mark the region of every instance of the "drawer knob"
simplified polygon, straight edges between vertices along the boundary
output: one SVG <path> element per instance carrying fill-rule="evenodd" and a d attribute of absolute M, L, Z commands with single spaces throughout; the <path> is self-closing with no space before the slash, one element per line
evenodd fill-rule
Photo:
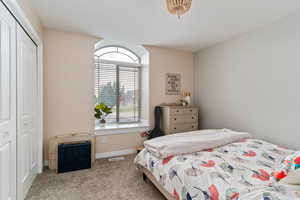
<path fill-rule="evenodd" d="M 194 126 L 191 127 L 194 128 Z"/>
<path fill-rule="evenodd" d="M 179 110 L 176 111 L 179 112 Z"/>
<path fill-rule="evenodd" d="M 192 112 L 194 110 L 189 110 Z"/>
<path fill-rule="evenodd" d="M 194 117 L 191 118 L 194 119 Z"/>
<path fill-rule="evenodd" d="M 176 130 L 176 126 L 174 129 Z"/>
<path fill-rule="evenodd" d="M 175 117 L 174 120 L 177 120 Z"/>

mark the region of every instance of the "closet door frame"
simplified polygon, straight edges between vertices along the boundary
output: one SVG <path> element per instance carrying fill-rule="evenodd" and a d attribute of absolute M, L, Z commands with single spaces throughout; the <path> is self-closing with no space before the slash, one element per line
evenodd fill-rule
<path fill-rule="evenodd" d="M 1 91 L 1 95 L 0 99 L 1 103 L 0 129 L 0 200 L 16 200 L 17 196 L 16 185 L 17 173 L 16 165 L 17 161 L 16 150 L 16 133 L 17 129 L 16 124 L 17 120 L 16 113 L 16 86 L 17 82 L 16 75 L 16 22 L 10 14 L 0 2 L 0 65 L 0 74 L 1 78 L 0 83 Z"/>
<path fill-rule="evenodd" d="M 43 171 L 43 45 L 42 40 L 37 33 L 21 8 L 15 0 L 1 0 L 4 4 L 24 30 L 36 45 L 37 47 L 37 56 L 38 76 L 37 80 L 38 84 L 38 109 L 37 113 L 38 125 L 38 137 L 39 135 L 38 142 L 38 173 L 42 173 Z"/>

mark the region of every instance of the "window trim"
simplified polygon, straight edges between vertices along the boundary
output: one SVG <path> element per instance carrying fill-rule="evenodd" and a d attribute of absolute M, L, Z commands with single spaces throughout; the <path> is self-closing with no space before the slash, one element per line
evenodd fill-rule
<path fill-rule="evenodd" d="M 95 52 L 100 51 L 98 50 L 112 47 L 118 48 L 122 48 L 128 51 L 136 56 L 138 63 L 134 62 L 134 64 L 139 64 L 141 63 L 141 59 L 140 56 L 130 49 L 126 47 L 119 45 L 107 45 L 105 46 L 100 47 L 96 49 L 95 48 Z M 108 53 L 118 53 L 123 54 L 127 56 L 133 60 L 131 56 L 127 55 L 122 52 L 114 51 L 109 52 Z M 101 56 L 107 54 L 107 53 L 103 53 L 105 54 L 101 54 L 100 56 L 94 55 L 96 56 L 100 59 Z M 117 62 L 119 62 L 118 60 Z"/>
<path fill-rule="evenodd" d="M 142 120 L 138 123 L 124 124 L 106 124 L 103 126 L 102 126 L 98 124 L 95 125 L 94 133 L 96 136 L 115 135 L 133 133 L 138 133 L 146 131 L 149 131 L 151 127 L 148 121 Z"/>
<path fill-rule="evenodd" d="M 138 60 L 136 60 L 127 54 L 126 54 L 122 52 L 114 51 L 109 51 L 111 52 L 107 52 L 100 55 L 97 57 L 101 57 L 107 54 L 115 53 L 125 55 L 126 56 L 133 61 L 135 61 L 135 63 L 140 61 Z"/>
<path fill-rule="evenodd" d="M 139 99 L 138 104 L 138 119 L 137 121 L 127 122 L 123 122 L 117 121 L 111 124 L 130 124 L 141 123 L 141 107 L 142 103 L 141 98 L 142 93 L 141 90 L 141 78 L 142 74 L 141 69 L 143 66 L 142 64 L 138 63 L 134 63 L 118 61 L 101 59 L 100 60 L 100 56 L 95 56 L 97 57 L 96 59 L 94 58 L 95 67 L 99 66 L 99 69 L 101 64 L 115 65 L 116 67 L 116 80 L 117 88 L 119 88 L 119 67 L 137 68 L 138 70 L 138 89 L 139 87 L 138 94 Z M 119 94 L 117 94 L 116 105 L 116 120 L 120 119 L 119 118 Z M 138 56 L 139 60 L 141 59 Z M 102 47 L 105 48 L 107 47 Z M 95 83 L 94 86 L 95 88 Z"/>
<path fill-rule="evenodd" d="M 109 64 L 123 66 L 136 68 L 139 67 L 143 67 L 143 65 L 138 63 L 132 63 L 128 62 L 116 61 L 112 60 L 100 59 L 98 56 L 97 60 L 98 60 L 100 64 Z"/>

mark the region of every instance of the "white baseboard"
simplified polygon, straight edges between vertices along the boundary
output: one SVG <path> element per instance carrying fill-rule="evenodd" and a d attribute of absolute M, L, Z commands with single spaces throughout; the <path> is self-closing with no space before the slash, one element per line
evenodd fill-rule
<path fill-rule="evenodd" d="M 124 149 L 126 150 L 117 151 L 109 152 L 101 153 L 97 153 L 96 155 L 96 159 L 110 158 L 113 157 L 128 155 L 137 153 L 137 150 L 135 149 Z M 48 166 L 49 162 L 48 160 L 44 160 L 44 166 Z"/>
<path fill-rule="evenodd" d="M 126 150 L 117 151 L 109 152 L 101 153 L 97 153 L 96 155 L 96 159 L 108 158 L 113 157 L 122 156 L 127 155 L 134 154 L 138 151 L 135 149 L 124 149 Z"/>

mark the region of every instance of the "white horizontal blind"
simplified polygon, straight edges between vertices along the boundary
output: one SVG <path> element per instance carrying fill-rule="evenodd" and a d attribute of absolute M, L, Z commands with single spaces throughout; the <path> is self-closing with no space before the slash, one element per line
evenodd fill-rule
<path fill-rule="evenodd" d="M 139 68 L 121 66 L 118 68 L 119 74 L 119 122 L 134 122 L 139 120 L 139 104 L 140 100 L 139 83 Z"/>
<path fill-rule="evenodd" d="M 125 123 L 138 122 L 140 118 L 140 68 L 136 67 L 121 66 L 114 64 L 101 63 L 97 58 L 95 65 L 95 99 L 96 103 L 104 103 L 108 106 L 112 108 L 113 113 L 109 115 L 106 119 L 108 123 L 110 122 L 112 123 L 116 122 Z"/>
<path fill-rule="evenodd" d="M 116 74 L 117 70 L 117 66 L 113 65 L 105 64 L 101 64 L 98 62 L 96 62 L 95 75 L 95 91 L 96 103 L 104 103 L 108 106 L 112 108 L 113 113 L 109 115 L 106 119 L 107 122 L 116 122 L 117 120 L 116 106 L 117 102 L 117 78 Z"/>

